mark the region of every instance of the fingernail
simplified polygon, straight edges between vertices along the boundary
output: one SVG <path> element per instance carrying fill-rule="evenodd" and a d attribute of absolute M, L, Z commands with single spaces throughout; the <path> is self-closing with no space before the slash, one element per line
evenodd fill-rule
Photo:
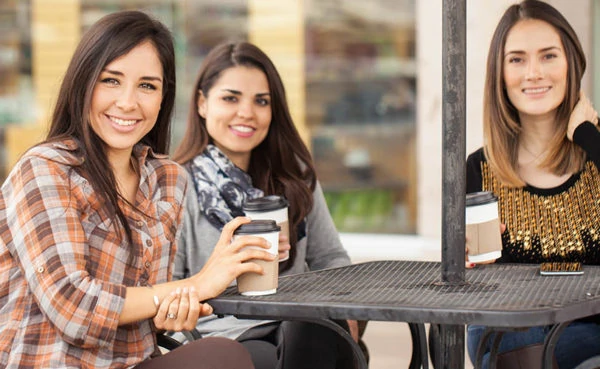
<path fill-rule="evenodd" d="M 471 262 L 469 263 L 469 267 L 474 267 L 475 265 L 475 263 Z"/>
<path fill-rule="evenodd" d="M 184 287 L 183 289 L 183 293 L 186 294 L 188 293 L 188 287 Z"/>
<path fill-rule="evenodd" d="M 190 289 L 190 292 L 195 292 L 196 291 L 195 287 L 192 286 Z"/>
<path fill-rule="evenodd" d="M 176 294 L 179 295 L 181 293 L 181 289 L 179 286 L 176 290 Z"/>

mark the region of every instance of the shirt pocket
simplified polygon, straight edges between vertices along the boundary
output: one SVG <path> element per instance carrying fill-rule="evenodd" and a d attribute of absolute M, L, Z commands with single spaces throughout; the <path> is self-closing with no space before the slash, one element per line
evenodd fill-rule
<path fill-rule="evenodd" d="M 157 207 L 158 223 L 157 227 L 162 227 L 162 233 L 167 240 L 172 243 L 175 241 L 177 232 L 179 226 L 178 219 L 178 215 L 181 208 L 181 204 L 175 202 L 165 201 L 158 201 L 156 205 Z"/>

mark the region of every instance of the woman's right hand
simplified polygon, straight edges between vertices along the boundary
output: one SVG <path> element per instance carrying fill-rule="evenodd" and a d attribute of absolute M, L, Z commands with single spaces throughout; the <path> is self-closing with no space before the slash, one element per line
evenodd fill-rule
<path fill-rule="evenodd" d="M 215 297 L 221 293 L 224 289 L 230 285 L 233 280 L 243 273 L 252 272 L 261 274 L 265 271 L 258 264 L 246 261 L 254 259 L 269 261 L 275 260 L 276 256 L 271 254 L 265 250 L 253 248 L 247 248 L 247 246 L 257 246 L 265 249 L 269 249 L 270 245 L 267 240 L 261 237 L 251 236 L 246 236 L 236 237 L 236 241 L 232 242 L 233 234 L 236 229 L 243 224 L 251 222 L 248 217 L 237 217 L 224 226 L 219 240 L 216 245 L 211 255 L 200 272 L 190 278 L 198 291 L 202 291 L 201 296 L 202 300 Z"/>
<path fill-rule="evenodd" d="M 466 238 L 465 260 L 465 268 L 469 269 L 473 268 L 477 265 L 480 264 L 482 265 L 495 263 L 496 260 L 490 260 L 476 263 L 468 261 L 468 258 L 469 240 L 467 236 Z M 500 226 L 500 232 L 502 235 L 506 229 L 506 225 L 501 223 Z"/>
<path fill-rule="evenodd" d="M 184 330 L 191 330 L 196 327 L 197 321 L 200 316 L 207 316 L 212 314 L 213 309 L 209 304 L 199 303 L 199 297 L 194 287 L 183 287 L 171 292 L 167 297 L 163 299 L 153 320 L 156 328 L 163 330 L 178 332 Z"/>

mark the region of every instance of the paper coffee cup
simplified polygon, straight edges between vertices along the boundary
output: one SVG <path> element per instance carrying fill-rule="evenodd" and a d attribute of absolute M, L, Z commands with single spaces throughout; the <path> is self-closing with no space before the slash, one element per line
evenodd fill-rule
<path fill-rule="evenodd" d="M 476 192 L 467 194 L 466 199 L 465 213 L 466 227 L 466 236 L 468 240 L 468 260 L 472 262 L 481 262 L 493 260 L 501 257 L 502 243 L 500 231 L 500 222 L 498 214 L 498 202 L 497 197 L 490 192 Z"/>
<path fill-rule="evenodd" d="M 246 216 L 254 220 L 274 220 L 281 228 L 281 233 L 289 239 L 288 202 L 285 198 L 275 195 L 270 195 L 264 197 L 248 200 L 243 204 L 243 210 Z M 283 258 L 279 259 L 280 262 L 289 259 L 289 251 L 288 256 Z"/>
<path fill-rule="evenodd" d="M 242 295 L 251 296 L 266 295 L 275 293 L 278 285 L 278 264 L 277 259 L 270 261 L 252 259 L 248 262 L 253 262 L 263 267 L 264 271 L 262 275 L 251 272 L 240 275 L 237 279 L 237 286 L 238 290 Z M 251 235 L 264 238 L 271 243 L 271 248 L 267 250 L 258 246 L 247 246 L 249 247 L 267 251 L 274 255 L 278 255 L 278 246 L 280 227 L 272 220 L 252 220 L 250 223 L 244 224 L 237 228 L 234 234 L 233 240 L 240 236 L 247 235 Z"/>

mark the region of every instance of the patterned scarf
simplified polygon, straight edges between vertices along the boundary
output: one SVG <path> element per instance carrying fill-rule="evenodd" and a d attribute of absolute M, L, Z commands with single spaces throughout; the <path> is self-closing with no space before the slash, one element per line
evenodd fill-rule
<path fill-rule="evenodd" d="M 198 196 L 199 207 L 211 224 L 221 231 L 225 224 L 235 217 L 244 215 L 242 207 L 246 199 L 253 199 L 263 196 L 263 191 L 253 187 L 251 177 L 245 172 L 233 164 L 226 155 L 221 152 L 216 146 L 209 144 L 202 154 L 194 158 L 188 165 Z"/>

